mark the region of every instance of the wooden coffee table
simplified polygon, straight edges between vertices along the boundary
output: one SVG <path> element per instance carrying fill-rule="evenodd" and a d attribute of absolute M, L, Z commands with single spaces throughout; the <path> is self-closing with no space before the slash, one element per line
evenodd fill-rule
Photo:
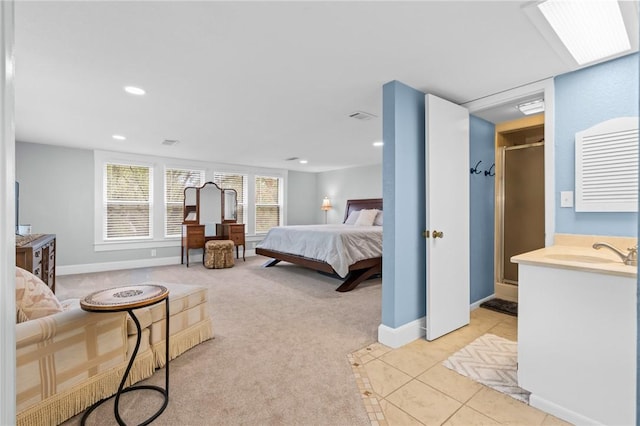
<path fill-rule="evenodd" d="M 132 317 L 137 329 L 137 337 L 135 346 L 115 397 L 114 412 L 118 425 L 126 426 L 119 413 L 119 401 L 122 393 L 143 389 L 150 389 L 160 392 L 164 398 L 163 404 L 158 411 L 139 425 L 148 425 L 160 415 L 168 405 L 169 395 L 169 297 L 169 290 L 164 286 L 152 284 L 143 284 L 118 287 L 93 292 L 80 301 L 82 310 L 99 313 L 109 313 L 126 311 Z M 125 389 L 124 386 L 140 347 L 142 333 L 140 323 L 132 310 L 153 305 L 165 301 L 166 319 L 166 353 L 165 388 L 151 385 L 143 385 L 131 386 Z M 82 426 L 90 414 L 100 405 L 112 397 L 109 397 L 95 403 L 83 415 L 81 422 Z"/>

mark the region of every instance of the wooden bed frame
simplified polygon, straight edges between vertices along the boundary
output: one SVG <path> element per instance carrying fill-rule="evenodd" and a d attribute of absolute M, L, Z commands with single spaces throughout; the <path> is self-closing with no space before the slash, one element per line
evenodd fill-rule
<path fill-rule="evenodd" d="M 342 283 L 335 291 L 344 292 L 350 291 L 357 287 L 361 282 L 373 276 L 382 272 L 382 257 L 360 260 L 349 267 L 349 272 Z M 274 259 L 262 265 L 267 268 L 275 265 L 281 261 L 284 261 L 329 274 L 336 274 L 335 270 L 328 264 L 322 261 L 301 256 L 266 249 L 256 248 L 256 253 Z M 347 200 L 345 215 L 343 222 L 346 220 L 351 212 L 363 209 L 377 209 L 382 210 L 382 198 L 375 199 L 361 199 Z"/>

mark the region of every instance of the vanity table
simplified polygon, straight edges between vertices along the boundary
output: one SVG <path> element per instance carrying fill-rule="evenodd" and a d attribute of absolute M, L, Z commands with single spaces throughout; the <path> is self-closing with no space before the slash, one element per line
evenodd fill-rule
<path fill-rule="evenodd" d="M 606 242 L 620 248 L 634 247 L 636 238 L 568 235 L 556 234 L 554 246 L 514 256 L 511 260 L 519 265 L 518 342 L 518 385 L 531 392 L 529 404 L 574 424 L 595 424 L 618 425 L 636 424 L 636 327 L 637 267 L 624 264 L 618 255 L 609 250 L 594 250 L 593 243 Z"/>
<path fill-rule="evenodd" d="M 212 240 L 232 239 L 229 234 L 224 232 L 226 225 L 234 225 L 242 227 L 242 244 L 244 249 L 244 224 L 237 224 L 237 192 L 232 189 L 223 189 L 213 182 L 207 182 L 200 187 L 188 187 L 184 189 L 183 215 L 181 246 L 181 263 L 184 264 L 185 254 L 187 268 L 189 264 L 189 253 L 191 249 L 204 249 L 206 242 Z"/>

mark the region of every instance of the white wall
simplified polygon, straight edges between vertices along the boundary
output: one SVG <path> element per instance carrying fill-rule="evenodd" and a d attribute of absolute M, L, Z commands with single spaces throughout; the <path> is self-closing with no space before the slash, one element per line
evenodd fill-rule
<path fill-rule="evenodd" d="M 347 199 L 382 198 L 382 164 L 377 165 L 365 166 L 320 173 L 318 173 L 317 182 L 317 198 L 316 202 L 317 208 L 317 223 L 324 223 L 324 211 L 319 210 L 323 197 L 328 196 L 332 204 L 333 208 L 327 212 L 327 223 L 342 223 L 344 219 L 344 215 Z"/>
<path fill-rule="evenodd" d="M 288 177 L 287 198 L 287 225 L 305 225 L 317 223 L 317 213 L 320 208 L 321 200 L 316 193 L 317 173 L 289 171 Z"/>
<path fill-rule="evenodd" d="M 108 270 L 116 266 L 120 268 L 150 266 L 173 263 L 180 258 L 180 247 L 156 247 L 156 256 L 152 257 L 149 249 L 138 249 L 95 252 L 94 247 L 94 151 L 81 149 L 21 142 L 16 144 L 16 179 L 20 184 L 20 224 L 31 224 L 33 233 L 57 234 L 56 264 L 59 273 L 72 273 L 96 270 Z M 324 212 L 320 210 L 323 197 L 328 194 L 335 208 L 328 212 L 329 222 L 341 223 L 347 198 L 379 198 L 382 193 L 382 179 L 381 164 L 322 173 L 313 173 L 289 171 L 287 182 L 287 225 L 324 223 Z M 253 249 L 255 242 L 247 241 L 247 250 Z"/>

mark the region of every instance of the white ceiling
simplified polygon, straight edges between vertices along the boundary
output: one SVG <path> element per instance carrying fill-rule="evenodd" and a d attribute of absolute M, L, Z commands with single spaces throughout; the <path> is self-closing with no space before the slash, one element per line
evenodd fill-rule
<path fill-rule="evenodd" d="M 393 79 L 460 104 L 570 71 L 572 67 L 557 54 L 523 11 L 524 1 L 357 2 L 220 2 L 148 1 L 126 2 L 17 1 L 15 6 L 16 108 L 16 136 L 18 141 L 154 155 L 315 172 L 382 162 L 382 150 L 371 145 L 382 138 L 382 85 Z M 145 97 L 130 96 L 121 89 L 126 85 L 137 85 L 148 91 Z M 368 111 L 379 118 L 360 122 L 347 116 L 354 111 Z M 285 159 L 296 156 L 310 161 L 306 166 Z M 181 141 L 171 148 L 160 144 L 167 138 Z M 127 136 L 127 141 L 112 140 L 113 133 Z"/>

